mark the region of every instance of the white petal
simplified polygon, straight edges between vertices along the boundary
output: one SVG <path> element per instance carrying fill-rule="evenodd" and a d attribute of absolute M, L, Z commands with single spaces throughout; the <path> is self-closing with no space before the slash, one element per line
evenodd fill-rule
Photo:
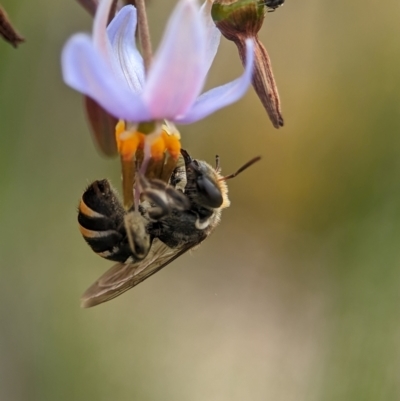
<path fill-rule="evenodd" d="M 189 112 L 182 116 L 175 119 L 175 122 L 180 123 L 191 123 L 197 121 L 230 104 L 235 102 L 243 96 L 247 90 L 251 82 L 252 76 L 254 56 L 254 42 L 250 39 L 246 39 L 246 66 L 243 75 L 239 78 L 229 83 L 211 90 L 200 96 Z"/>
<path fill-rule="evenodd" d="M 204 60 L 205 54 L 205 41 L 204 26 L 199 15 L 199 8 L 194 0 L 180 0 L 169 21 L 160 47 L 155 57 L 149 72 L 143 95 L 154 119 L 163 118 L 172 120 L 176 115 L 183 114 L 190 108 L 201 91 L 204 84 L 205 72 Z"/>
<path fill-rule="evenodd" d="M 141 93 L 144 85 L 145 78 L 143 60 L 136 46 L 135 35 L 137 20 L 137 16 L 136 9 L 129 5 L 122 8 L 107 28 L 108 35 L 119 72 L 126 81 L 134 93 Z"/>
<path fill-rule="evenodd" d="M 85 94 L 95 100 L 106 110 L 115 117 L 135 122 L 146 121 L 150 119 L 148 112 L 139 96 L 133 93 L 129 88 L 124 81 L 120 80 L 112 71 L 110 65 L 106 63 L 101 54 L 95 49 L 90 37 L 84 34 L 77 34 L 70 39 L 65 46 L 62 53 L 62 71 L 65 82 L 70 86 L 80 92 Z"/>
<path fill-rule="evenodd" d="M 203 62 L 206 74 L 207 74 L 215 57 L 217 51 L 219 46 L 221 35 L 220 31 L 216 26 L 211 16 L 211 8 L 213 4 L 213 0 L 206 0 L 201 7 L 200 12 L 204 25 L 205 25 L 206 51 L 205 57 Z"/>

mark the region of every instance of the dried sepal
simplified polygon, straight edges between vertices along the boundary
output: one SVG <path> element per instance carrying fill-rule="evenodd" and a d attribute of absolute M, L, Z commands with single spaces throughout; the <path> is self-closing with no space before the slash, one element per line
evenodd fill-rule
<path fill-rule="evenodd" d="M 266 49 L 258 37 L 255 37 L 255 48 L 254 67 L 252 79 L 252 84 L 272 123 L 275 128 L 281 128 L 284 124 L 284 120 L 282 115 L 279 95 L 277 86 L 275 81 L 269 56 Z M 245 64 L 246 49 L 244 40 L 239 40 L 234 43 L 236 43 L 242 63 Z"/>
<path fill-rule="evenodd" d="M 105 155 L 112 158 L 118 154 L 115 136 L 115 128 L 118 120 L 106 111 L 96 102 L 88 96 L 84 96 L 84 100 L 88 121 L 90 126 L 94 141 L 100 151 Z"/>
<path fill-rule="evenodd" d="M 123 0 L 123 3 L 126 5 L 132 5 L 136 7 L 136 0 Z M 146 4 L 150 3 L 150 0 L 146 0 L 145 2 Z"/>
<path fill-rule="evenodd" d="M 98 4 L 98 0 L 77 0 L 78 4 L 79 3 L 93 18 L 97 9 Z"/>
<path fill-rule="evenodd" d="M 99 3 L 99 0 L 77 0 L 78 3 L 93 17 L 94 17 Z M 115 15 L 118 8 L 117 6 L 119 1 L 115 0 L 114 0 L 110 9 L 109 18 L 109 22 L 112 20 Z"/>
<path fill-rule="evenodd" d="M 246 61 L 246 52 L 245 41 L 249 38 L 253 39 L 255 45 L 254 50 L 254 66 L 253 71 L 252 84 L 272 123 L 275 128 L 280 128 L 285 124 L 282 116 L 279 95 L 277 87 L 272 70 L 272 66 L 268 53 L 266 49 L 258 37 L 258 33 L 263 24 L 265 16 L 265 5 L 263 1 L 255 0 L 216 0 L 213 5 L 212 10 L 212 17 L 217 27 L 225 38 L 235 43 L 238 49 L 241 60 L 244 66 Z"/>
<path fill-rule="evenodd" d="M 7 14 L 4 9 L 0 6 L 0 36 L 1 36 L 14 47 L 16 48 L 19 44 L 25 41 L 25 40 L 16 30 L 11 23 L 11 22 Z"/>

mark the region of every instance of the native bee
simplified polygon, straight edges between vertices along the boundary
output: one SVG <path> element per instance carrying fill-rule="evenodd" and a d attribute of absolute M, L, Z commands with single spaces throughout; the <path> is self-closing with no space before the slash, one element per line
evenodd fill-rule
<path fill-rule="evenodd" d="M 268 12 L 272 12 L 276 10 L 278 8 L 284 4 L 285 0 L 265 0 L 264 3 L 266 7 L 270 9 Z"/>
<path fill-rule="evenodd" d="M 158 179 L 149 179 L 139 175 L 140 199 L 139 205 L 128 210 L 124 208 L 108 180 L 98 180 L 89 185 L 80 201 L 78 213 L 79 228 L 84 238 L 94 252 L 106 259 L 118 262 L 99 278 L 82 296 L 82 307 L 91 307 L 110 300 L 140 283 L 170 263 L 182 254 L 198 245 L 207 238 L 219 223 L 222 210 L 230 205 L 226 180 L 232 178 L 260 159 L 256 157 L 244 165 L 235 173 L 225 177 L 221 175 L 218 155 L 215 168 L 204 161 L 192 159 L 186 151 L 181 150 L 183 162 L 173 170 L 168 184 Z"/>

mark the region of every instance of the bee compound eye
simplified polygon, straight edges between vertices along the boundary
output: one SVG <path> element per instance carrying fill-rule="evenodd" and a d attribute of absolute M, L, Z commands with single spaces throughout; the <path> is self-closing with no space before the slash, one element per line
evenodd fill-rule
<path fill-rule="evenodd" d="M 203 175 L 198 177 L 197 182 L 199 193 L 201 196 L 201 203 L 205 206 L 216 208 L 220 207 L 223 203 L 223 199 L 221 191 L 217 184 L 204 175 Z"/>

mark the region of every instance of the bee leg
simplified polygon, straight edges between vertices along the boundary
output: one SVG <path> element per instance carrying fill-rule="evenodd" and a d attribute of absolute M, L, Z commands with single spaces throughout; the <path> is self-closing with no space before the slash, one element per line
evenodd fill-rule
<path fill-rule="evenodd" d="M 148 216 L 153 220 L 157 220 L 171 213 L 171 210 L 166 192 L 167 184 L 159 180 L 147 180 L 143 175 L 139 176 L 139 181 L 141 188 L 141 196 L 149 202 L 151 206 L 146 209 Z"/>
<path fill-rule="evenodd" d="M 141 195 L 153 205 L 146 210 L 151 220 L 158 220 L 170 214 L 174 210 L 181 210 L 179 211 L 187 210 L 190 206 L 188 199 L 181 191 L 175 189 L 171 186 L 160 180 L 156 179 L 148 180 L 142 176 L 140 178 L 140 183 L 142 190 Z"/>
<path fill-rule="evenodd" d="M 170 185 L 177 190 L 179 190 L 183 193 L 187 183 L 186 169 L 184 164 L 183 166 L 176 167 L 176 168 L 172 174 L 170 180 Z"/>
<path fill-rule="evenodd" d="M 181 211 L 188 210 L 190 207 L 190 202 L 186 195 L 184 195 L 181 191 L 176 189 L 171 186 L 168 186 L 166 190 L 167 195 L 169 199 L 171 206 L 173 209 Z"/>
<path fill-rule="evenodd" d="M 133 254 L 137 260 L 141 260 L 145 258 L 150 250 L 151 244 L 150 236 L 146 229 L 147 221 L 140 213 L 135 211 L 132 211 L 127 213 L 124 217 L 124 223 L 128 240 L 129 245 Z"/>

